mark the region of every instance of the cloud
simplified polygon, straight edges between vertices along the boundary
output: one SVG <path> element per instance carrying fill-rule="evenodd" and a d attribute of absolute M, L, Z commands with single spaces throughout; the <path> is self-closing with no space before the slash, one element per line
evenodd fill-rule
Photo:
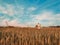
<path fill-rule="evenodd" d="M 50 12 L 43 12 L 42 14 L 38 14 L 34 16 L 35 15 L 31 16 L 38 20 L 42 20 L 46 19 L 47 20 L 52 19 L 51 15 L 53 14 Z"/>
<path fill-rule="evenodd" d="M 5 19 L 0 22 L 0 26 L 9 26 L 20 27 L 27 27 L 27 26 L 23 24 L 18 22 L 17 19 L 15 19 L 10 21 L 7 19 Z"/>
<path fill-rule="evenodd" d="M 6 21 L 7 21 L 9 26 L 20 26 L 18 27 L 22 26 L 20 27 L 25 27 L 26 25 L 19 22 L 18 20 L 19 20 L 22 15 L 23 17 L 24 11 L 24 7 L 17 5 L 17 6 L 10 4 L 5 4 L 5 6 L 1 5 L 0 6 L 0 16 L 2 14 L 4 15 L 0 17 L 0 26 L 7 26 Z M 11 18 L 8 17 L 13 17 L 15 18 L 12 20 L 10 20 Z M 9 18 L 9 20 L 7 19 Z M 8 16 L 8 15 L 9 15 L 10 16 Z"/>
<path fill-rule="evenodd" d="M 6 13 L 9 13 L 5 10 L 7 9 L 2 6 L 0 6 L 0 13 L 8 14 Z"/>
<path fill-rule="evenodd" d="M 43 14 L 32 15 L 32 19 L 33 18 L 37 20 L 59 20 L 60 18 L 60 14 L 55 14 L 51 12 L 47 12 L 49 11 L 45 12 L 41 13 Z"/>
<path fill-rule="evenodd" d="M 35 23 L 36 23 L 40 22 L 42 25 L 47 26 L 54 25 L 58 25 L 58 24 L 60 20 L 60 14 L 55 14 L 52 12 L 47 11 L 43 11 L 41 14 L 33 15 L 31 16 Z M 56 21 L 57 21 L 57 22 L 56 23 Z M 59 25 L 60 25 L 60 24 L 59 23 Z"/>
<path fill-rule="evenodd" d="M 27 27 L 27 26 L 33 26 L 36 25 L 39 21 L 42 25 L 49 26 L 49 25 L 60 25 L 59 21 L 60 22 L 60 14 L 54 14 L 52 11 L 44 11 L 42 13 L 36 14 L 35 15 L 32 15 L 33 10 L 35 12 L 36 9 L 37 9 L 36 7 L 29 7 L 26 10 L 25 7 L 19 5 L 16 6 L 16 5 L 12 5 L 12 4 L 5 4 L 5 6 L 2 5 L 0 5 L 0 13 L 5 14 L 4 15 L 0 17 L 0 25 L 3 25 L 3 26 L 8 26 L 6 25 L 6 20 L 8 23 L 9 26 L 19 26 L 19 27 L 21 26 L 22 27 L 24 26 L 24 27 Z M 24 24 L 19 21 L 24 19 L 24 21 L 21 22 L 24 22 Z M 10 20 L 9 22 L 8 18 L 10 19 L 10 18 L 15 18 Z M 29 17 L 29 19 L 25 17 Z M 28 15 L 28 16 L 25 15 Z M 9 18 L 9 17 L 11 17 Z M 38 11 L 37 11 L 38 12 Z M 9 15 L 9 16 L 8 16 Z M 21 18 L 20 18 L 21 17 Z"/>
<path fill-rule="evenodd" d="M 14 15 L 14 10 L 15 12 L 14 7 L 15 6 L 8 4 L 6 6 L 7 9 L 5 10 L 9 13 L 6 13 L 11 16 Z"/>
<path fill-rule="evenodd" d="M 30 7 L 29 6 L 28 11 L 33 11 L 37 9 L 34 7 Z"/>
<path fill-rule="evenodd" d="M 34 7 L 28 7 L 25 13 L 29 15 L 30 15 L 38 8 Z"/>
<path fill-rule="evenodd" d="M 5 6 L 2 6 L 1 4 L 0 9 L 0 13 L 6 14 L 11 16 L 16 15 L 23 15 L 24 13 L 24 7 L 22 7 L 18 5 L 17 6 L 15 5 L 9 4 L 5 4 Z"/>
<path fill-rule="evenodd" d="M 10 6 L 9 4 L 9 7 L 6 3 L 6 7 L 2 6 L 0 6 L 0 13 L 7 14 L 11 16 L 12 15 L 14 15 L 14 11 L 11 4 Z"/>
<path fill-rule="evenodd" d="M 0 20 L 0 26 L 7 26 L 6 21 L 8 21 L 8 19 L 3 19 L 5 20 Z"/>

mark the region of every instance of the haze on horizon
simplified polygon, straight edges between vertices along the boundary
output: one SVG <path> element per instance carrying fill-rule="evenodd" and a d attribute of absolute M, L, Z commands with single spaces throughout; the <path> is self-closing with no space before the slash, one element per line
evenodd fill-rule
<path fill-rule="evenodd" d="M 9 26 L 25 26 L 23 27 L 30 26 L 34 26 L 39 22 L 41 25 L 46 26 L 53 26 L 60 25 L 60 0 L 0 0 L 0 26 L 6 26 L 6 21 L 7 21 Z"/>

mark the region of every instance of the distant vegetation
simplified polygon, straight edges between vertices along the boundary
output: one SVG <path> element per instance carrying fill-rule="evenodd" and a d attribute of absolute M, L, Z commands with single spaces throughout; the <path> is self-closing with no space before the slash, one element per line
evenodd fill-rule
<path fill-rule="evenodd" d="M 41 28 L 42 29 L 30 28 L 31 27 L 27 28 L 23 27 L 25 28 L 18 27 L 14 27 L 10 26 L 8 27 L 0 27 L 0 45 L 60 45 L 60 28 L 55 27 L 57 28 L 52 27 L 54 28 L 49 27 Z"/>
<path fill-rule="evenodd" d="M 60 26 L 50 26 L 48 27 L 53 27 L 60 28 Z"/>

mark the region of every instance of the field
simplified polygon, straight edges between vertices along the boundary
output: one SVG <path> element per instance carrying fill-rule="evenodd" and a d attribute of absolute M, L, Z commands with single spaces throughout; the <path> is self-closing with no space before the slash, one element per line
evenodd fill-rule
<path fill-rule="evenodd" d="M 0 27 L 0 45 L 60 45 L 60 28 L 55 28 L 57 27 L 53 28 L 49 28 L 51 27 L 47 28 L 42 28 L 39 30 L 35 28 L 26 28 L 12 27 Z"/>

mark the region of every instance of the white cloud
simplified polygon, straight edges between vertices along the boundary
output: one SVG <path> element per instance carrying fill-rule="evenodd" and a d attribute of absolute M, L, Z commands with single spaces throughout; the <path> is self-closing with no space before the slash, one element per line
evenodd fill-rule
<path fill-rule="evenodd" d="M 15 11 L 15 6 L 10 4 L 6 4 L 6 10 L 8 13 L 7 14 L 11 16 L 14 15 L 16 10 Z"/>
<path fill-rule="evenodd" d="M 7 26 L 6 25 L 5 21 L 7 20 L 9 26 L 21 26 L 21 27 L 25 26 L 23 27 L 32 26 L 38 23 L 39 22 L 44 25 L 47 26 L 45 25 L 49 26 L 47 25 L 52 25 L 56 24 L 56 20 L 57 22 L 60 21 L 60 14 L 55 14 L 52 12 L 47 11 L 43 11 L 41 14 L 33 15 L 31 15 L 32 19 L 32 21 L 24 23 L 25 24 L 19 23 L 17 20 L 19 19 L 15 20 L 17 19 L 10 21 L 6 19 L 5 19 L 0 22 L 0 26 L 1 25 Z M 18 6 L 17 5 L 17 9 L 14 5 L 6 4 L 6 7 L 0 6 L 0 13 L 6 14 L 11 16 L 15 15 L 19 17 L 23 15 L 24 15 L 25 11 L 24 13 L 24 7 Z M 37 9 L 35 7 L 31 7 L 29 8 L 28 9 L 28 13 L 32 12 L 33 11 Z M 42 21 L 43 20 L 49 20 L 46 22 L 41 22 Z M 2 17 L 0 17 L 0 18 L 4 18 Z M 27 12 L 27 11 L 26 10 L 26 12 Z"/>
<path fill-rule="evenodd" d="M 20 5 L 17 6 L 9 4 L 4 4 L 7 6 L 2 6 L 1 4 L 0 9 L 0 13 L 6 14 L 11 16 L 16 15 L 23 15 L 24 13 L 24 7 L 18 6 Z"/>
<path fill-rule="evenodd" d="M 12 12 L 14 11 L 12 7 L 12 6 L 5 5 L 8 7 L 0 6 L 0 13 L 11 15 L 15 14 Z"/>
<path fill-rule="evenodd" d="M 0 7 L 0 13 L 8 14 L 6 13 L 8 13 L 5 7 L 1 6 Z"/>
<path fill-rule="evenodd" d="M 18 22 L 17 19 L 15 19 L 10 21 L 7 19 L 3 19 L 5 20 L 0 21 L 0 26 L 9 26 L 20 27 L 27 27 L 27 25 L 23 24 Z"/>
<path fill-rule="evenodd" d="M 33 16 L 34 18 L 38 20 L 42 20 L 46 19 L 47 20 L 52 19 L 51 15 L 53 15 L 49 12 L 43 12 L 42 14 L 38 14 L 35 16 Z"/>
<path fill-rule="evenodd" d="M 7 26 L 6 21 L 8 21 L 8 19 L 3 19 L 5 20 L 0 20 L 0 26 Z"/>
<path fill-rule="evenodd" d="M 54 14 L 51 12 L 43 12 L 42 14 L 32 15 L 32 19 L 33 18 L 37 20 L 60 20 L 60 14 Z"/>
<path fill-rule="evenodd" d="M 28 11 L 33 11 L 37 9 L 34 7 L 30 7 L 29 6 Z"/>
<path fill-rule="evenodd" d="M 42 25 L 49 26 L 49 25 L 57 25 L 57 22 L 59 23 L 60 20 L 60 14 L 55 14 L 53 12 L 46 11 L 42 12 L 42 14 L 32 15 L 31 17 L 32 17 L 32 19 L 34 19 L 34 22 L 35 22 L 37 23 L 40 22 Z M 43 21 L 43 20 L 47 20 L 47 21 Z M 58 21 L 56 22 L 56 21 Z M 43 21 L 43 22 L 42 21 Z"/>

